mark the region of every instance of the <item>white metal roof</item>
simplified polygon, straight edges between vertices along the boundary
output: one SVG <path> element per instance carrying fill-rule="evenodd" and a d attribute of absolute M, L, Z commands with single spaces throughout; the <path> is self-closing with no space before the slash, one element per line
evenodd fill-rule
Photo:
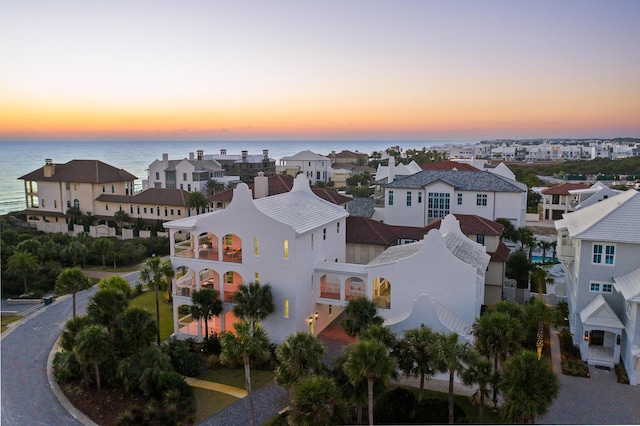
<path fill-rule="evenodd" d="M 580 313 L 581 322 L 585 325 L 588 325 L 594 327 L 604 327 L 609 328 L 624 329 L 624 326 L 612 309 L 600 293 L 597 297 L 592 300 Z"/>
<path fill-rule="evenodd" d="M 634 301 L 640 302 L 640 268 L 638 268 L 628 274 L 621 276 L 613 278 L 615 285 L 616 290 L 620 292 L 625 299 L 625 300 L 629 301 L 633 300 Z"/>
<path fill-rule="evenodd" d="M 313 152 L 309 150 L 305 150 L 297 153 L 292 156 L 287 156 L 280 159 L 280 161 L 292 161 L 290 160 L 297 161 L 331 161 L 329 158 Z"/>
<path fill-rule="evenodd" d="M 556 222 L 556 229 L 566 228 L 571 238 L 596 241 L 605 241 L 640 244 L 640 194 L 636 191 L 631 189 L 617 195 L 571 213 L 563 214 L 563 220 Z"/>

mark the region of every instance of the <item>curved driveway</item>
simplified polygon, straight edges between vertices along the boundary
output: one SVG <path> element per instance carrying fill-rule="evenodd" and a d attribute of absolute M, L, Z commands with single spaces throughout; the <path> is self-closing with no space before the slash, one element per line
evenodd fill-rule
<path fill-rule="evenodd" d="M 3 334 L 1 342 L 1 424 L 9 426 L 18 425 L 82 425 L 60 403 L 53 393 L 47 378 L 47 360 L 53 345 L 62 331 L 66 322 L 72 315 L 72 296 L 63 296 L 50 305 L 40 307 L 19 324 Z M 84 313 L 89 297 L 97 291 L 96 286 L 76 294 L 76 306 L 78 315 Z M 137 271 L 122 277 L 132 282 L 137 279 Z"/>

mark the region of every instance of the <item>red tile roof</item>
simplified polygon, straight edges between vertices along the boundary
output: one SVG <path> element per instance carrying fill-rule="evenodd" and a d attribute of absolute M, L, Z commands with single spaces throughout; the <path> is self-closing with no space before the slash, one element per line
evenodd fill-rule
<path fill-rule="evenodd" d="M 102 194 L 96 199 L 97 201 L 131 203 L 165 205 L 176 206 L 186 206 L 190 193 L 181 189 L 150 188 L 133 196 L 106 194 Z"/>
<path fill-rule="evenodd" d="M 582 183 L 562 183 L 564 184 L 555 185 L 546 189 L 542 190 L 542 194 L 553 195 L 569 195 L 569 190 L 584 189 L 589 188 L 589 185 Z"/>
<path fill-rule="evenodd" d="M 488 252 L 488 253 L 491 257 L 490 261 L 497 262 L 505 262 L 507 261 L 510 254 L 510 251 L 508 247 L 502 242 L 500 242 L 495 252 Z"/>
<path fill-rule="evenodd" d="M 483 235 L 494 236 L 501 236 L 504 227 L 501 223 L 486 219 L 476 215 L 454 214 L 454 215 L 459 222 L 462 233 L 467 234 Z M 439 229 L 440 225 L 442 219 L 438 219 L 429 223 L 425 228 L 425 233 L 432 229 Z"/>
<path fill-rule="evenodd" d="M 44 166 L 32 172 L 18 178 L 23 180 L 34 181 L 67 182 L 88 183 L 103 183 L 132 181 L 138 178 L 123 169 L 119 169 L 115 167 L 97 160 L 73 160 L 63 164 L 54 164 L 54 175 L 50 177 L 44 177 Z"/>
<path fill-rule="evenodd" d="M 294 179 L 292 176 L 283 174 L 276 174 L 268 177 L 268 195 L 275 195 L 290 192 L 293 186 Z M 312 193 L 325 200 L 338 205 L 342 205 L 352 200 L 352 198 L 339 194 L 335 191 L 328 189 L 311 186 Z M 233 189 L 228 189 L 206 197 L 209 202 L 231 202 L 233 195 Z M 254 189 L 254 183 L 248 186 L 253 191 Z"/>
<path fill-rule="evenodd" d="M 367 244 L 388 246 L 392 245 L 398 240 L 398 236 L 392 226 L 372 219 L 360 216 L 348 216 L 346 219 L 346 242 L 356 244 Z"/>
<path fill-rule="evenodd" d="M 392 225 L 393 228 L 397 235 L 399 239 L 413 240 L 418 241 L 423 239 L 425 235 L 425 228 L 423 227 L 400 226 L 396 225 Z"/>
<path fill-rule="evenodd" d="M 471 164 L 445 160 L 447 161 L 441 161 L 425 163 L 420 166 L 424 170 L 452 170 L 454 169 L 459 170 L 464 170 L 475 171 L 479 170 Z"/>

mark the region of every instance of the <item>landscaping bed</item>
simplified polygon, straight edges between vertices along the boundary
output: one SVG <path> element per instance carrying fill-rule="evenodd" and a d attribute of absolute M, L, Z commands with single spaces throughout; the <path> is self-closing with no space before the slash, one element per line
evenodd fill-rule
<path fill-rule="evenodd" d="M 581 358 L 578 348 L 573 345 L 572 336 L 569 331 L 566 329 L 557 334 L 559 340 L 561 352 L 561 357 L 562 373 L 570 376 L 590 378 L 590 375 L 587 362 L 583 361 Z"/>

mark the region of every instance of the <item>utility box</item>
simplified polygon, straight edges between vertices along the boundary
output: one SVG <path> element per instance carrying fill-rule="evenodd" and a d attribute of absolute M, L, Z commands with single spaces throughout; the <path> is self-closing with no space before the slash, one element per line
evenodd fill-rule
<path fill-rule="evenodd" d="M 45 305 L 50 305 L 53 301 L 54 300 L 53 296 L 47 296 L 43 298 L 43 300 Z"/>

